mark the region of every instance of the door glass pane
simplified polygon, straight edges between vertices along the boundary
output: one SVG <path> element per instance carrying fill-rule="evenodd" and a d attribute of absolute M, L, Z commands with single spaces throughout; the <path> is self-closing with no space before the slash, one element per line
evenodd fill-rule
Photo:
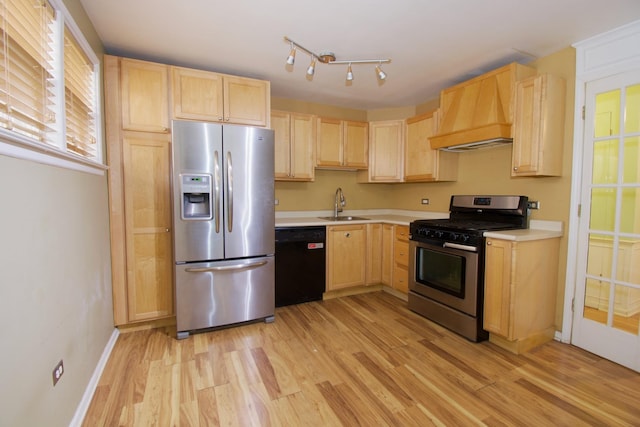
<path fill-rule="evenodd" d="M 599 141 L 594 143 L 593 164 L 593 173 L 592 182 L 595 184 L 608 184 L 617 182 L 618 168 L 618 154 L 619 148 L 618 139 L 613 140 L 607 140 Z"/>
<path fill-rule="evenodd" d="M 619 134 L 620 104 L 620 90 L 619 89 L 608 92 L 601 93 L 596 96 L 595 120 L 594 133 L 594 137 L 599 138 Z"/>
<path fill-rule="evenodd" d="M 625 133 L 631 133 L 640 132 L 640 83 L 632 86 L 627 87 L 626 92 L 625 121 Z"/>
<path fill-rule="evenodd" d="M 608 279 L 611 277 L 612 255 L 612 248 L 613 240 L 611 236 L 600 235 L 596 234 L 590 234 L 587 263 L 587 275 Z"/>
<path fill-rule="evenodd" d="M 640 307 L 640 290 L 621 285 L 615 285 L 614 306 L 613 327 L 637 335 L 639 331 Z"/>
<path fill-rule="evenodd" d="M 587 278 L 586 280 L 584 308 L 583 313 L 583 317 L 603 324 L 607 324 L 608 313 L 609 283 Z"/>
<path fill-rule="evenodd" d="M 640 161 L 640 155 L 639 151 L 640 143 L 640 137 L 627 137 L 624 141 L 624 150 L 623 157 L 624 161 L 623 178 L 623 183 L 640 183 L 640 174 L 639 176 L 640 169 L 639 165 Z"/>
<path fill-rule="evenodd" d="M 640 199 L 639 195 L 640 187 L 636 188 L 622 188 L 621 220 L 620 225 L 620 231 L 626 233 L 640 233 L 639 227 L 640 221 Z"/>
<path fill-rule="evenodd" d="M 612 188 L 593 188 L 591 192 L 591 206 L 590 229 L 594 230 L 609 231 L 613 232 L 614 228 L 615 216 L 616 190 Z"/>

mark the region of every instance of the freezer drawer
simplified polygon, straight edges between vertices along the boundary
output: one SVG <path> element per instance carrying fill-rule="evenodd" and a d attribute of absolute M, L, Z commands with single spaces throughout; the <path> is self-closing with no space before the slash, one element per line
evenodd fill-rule
<path fill-rule="evenodd" d="M 183 264 L 176 265 L 176 313 L 178 338 L 185 338 L 193 330 L 223 326 L 258 319 L 273 320 L 275 309 L 275 293 L 274 289 L 275 267 L 275 256 L 267 256 L 247 259 Z"/>

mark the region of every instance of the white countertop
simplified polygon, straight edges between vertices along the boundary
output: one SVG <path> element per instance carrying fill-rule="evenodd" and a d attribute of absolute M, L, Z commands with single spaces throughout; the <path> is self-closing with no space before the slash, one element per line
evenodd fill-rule
<path fill-rule="evenodd" d="M 295 211 L 276 212 L 276 216 L 275 223 L 276 227 L 318 226 L 337 225 L 346 224 L 387 223 L 401 225 L 409 225 L 412 221 L 420 219 L 427 219 L 448 218 L 448 213 L 395 210 L 386 209 L 384 210 L 377 210 L 357 210 L 340 212 L 339 216 L 343 217 L 350 216 L 354 216 L 368 218 L 364 220 L 336 221 L 321 219 L 320 217 L 332 216 L 334 212 L 328 211 Z"/>
<path fill-rule="evenodd" d="M 513 241 L 522 241 L 539 240 L 562 237 L 563 233 L 562 222 L 558 221 L 548 221 L 530 220 L 530 228 L 526 229 L 514 230 L 495 231 L 485 232 L 483 236 L 487 237 Z"/>
<path fill-rule="evenodd" d="M 400 225 L 409 225 L 412 221 L 420 219 L 429 219 L 448 218 L 449 213 L 397 210 L 387 209 L 385 210 L 359 210 L 341 212 L 339 216 L 355 216 L 367 218 L 363 220 L 339 221 L 333 221 L 319 218 L 333 215 L 332 211 L 290 211 L 276 212 L 275 226 L 280 227 L 321 226 L 347 224 L 386 223 Z M 561 237 L 563 233 L 563 223 L 558 221 L 530 220 L 530 229 L 516 230 L 509 230 L 483 233 L 485 237 L 489 237 L 515 241 L 538 240 Z"/>

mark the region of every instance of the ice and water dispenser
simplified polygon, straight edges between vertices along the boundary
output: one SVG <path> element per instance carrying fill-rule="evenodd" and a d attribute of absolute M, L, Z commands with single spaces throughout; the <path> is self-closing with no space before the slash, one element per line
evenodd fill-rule
<path fill-rule="evenodd" d="M 205 174 L 183 174 L 181 177 L 181 196 L 182 204 L 181 215 L 183 220 L 212 220 L 212 190 L 211 175 Z"/>

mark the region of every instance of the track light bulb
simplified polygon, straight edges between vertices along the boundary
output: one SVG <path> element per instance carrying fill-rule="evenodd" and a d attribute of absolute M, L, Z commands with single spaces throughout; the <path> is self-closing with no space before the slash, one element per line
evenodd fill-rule
<path fill-rule="evenodd" d="M 286 63 L 289 65 L 293 65 L 295 61 L 296 48 L 292 45 L 291 50 L 288 57 L 287 56 Z"/>
<path fill-rule="evenodd" d="M 314 75 L 316 62 L 316 58 L 314 57 L 313 56 L 311 63 L 308 68 L 307 71 L 307 75 L 311 76 Z"/>
<path fill-rule="evenodd" d="M 353 75 L 352 71 L 351 64 L 349 64 L 346 76 L 346 80 L 348 81 L 352 81 L 353 79 Z"/>
<path fill-rule="evenodd" d="M 376 73 L 379 80 L 385 80 L 386 78 L 386 73 L 383 73 L 385 72 L 381 70 L 380 65 L 377 65 L 375 68 Z"/>

